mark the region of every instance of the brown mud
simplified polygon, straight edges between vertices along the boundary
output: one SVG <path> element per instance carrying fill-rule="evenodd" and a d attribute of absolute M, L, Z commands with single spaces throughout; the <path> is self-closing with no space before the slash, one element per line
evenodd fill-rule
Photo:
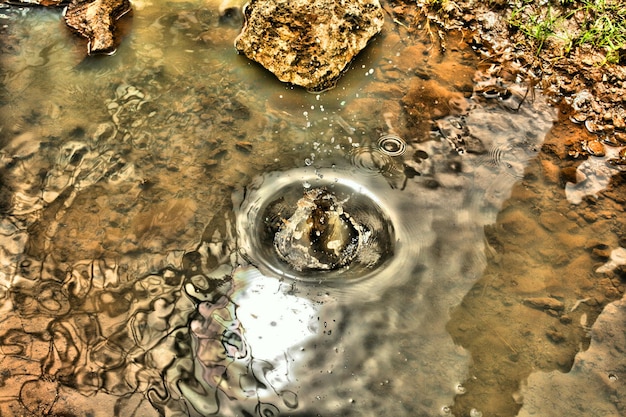
<path fill-rule="evenodd" d="M 569 143 L 578 141 L 582 132 L 566 120 L 556 125 L 548 135 L 538 158 L 527 168 L 524 179 L 515 185 L 495 224 L 486 227 L 488 265 L 483 274 L 453 312 L 447 327 L 454 340 L 473 353 L 469 379 L 464 383 L 465 394 L 457 396 L 452 412 L 456 416 L 469 416 L 473 408 L 479 407 L 484 416 L 516 416 L 523 403 L 519 391 L 531 373 L 556 371 L 568 373 L 571 369 L 576 355 L 589 347 L 589 330 L 606 305 L 624 296 L 626 272 L 622 267 L 608 273 L 601 273 L 597 270 L 609 260 L 611 249 L 626 244 L 626 216 L 624 212 L 626 180 L 623 174 L 615 176 L 609 187 L 596 198 L 590 197 L 574 208 L 565 196 L 564 182 L 570 180 L 575 161 L 563 163 L 567 158 L 566 149 Z"/>
<path fill-rule="evenodd" d="M 410 2 L 389 1 L 387 10 L 410 30 L 427 30 L 443 53 L 454 51 L 455 37 L 461 35 L 480 55 L 479 70 L 503 83 L 499 92 L 496 84 L 489 83 L 489 94 L 505 94 L 507 85 L 521 79 L 541 89 L 559 110 L 559 120 L 548 135 L 538 156 L 526 170 L 524 178 L 514 186 L 510 199 L 506 201 L 494 225 L 486 227 L 488 265 L 482 276 L 454 310 L 447 327 L 454 340 L 472 353 L 472 362 L 469 377 L 450 410 L 454 416 L 516 416 L 525 402 L 520 392 L 531 372 L 556 370 L 565 373 L 571 371 L 576 355 L 589 347 L 591 327 L 606 305 L 624 296 L 626 272 L 622 266 L 609 273 L 599 273 L 598 269 L 610 259 L 611 249 L 626 245 L 626 216 L 624 212 L 626 177 L 623 172 L 613 176 L 607 188 L 595 196 L 585 197 L 579 206 L 573 206 L 566 196 L 565 187 L 582 179 L 576 175 L 578 165 L 592 155 L 604 156 L 608 147 L 621 148 L 626 142 L 625 123 L 626 71 L 622 55 L 618 64 L 605 63 L 602 51 L 586 46 L 574 48 L 568 56 L 564 56 L 558 44 L 547 42 L 539 53 L 506 23 L 511 15 L 506 2 L 457 1 L 446 10 L 434 11 L 422 8 L 428 18 L 425 24 Z M 410 115 L 421 111 L 405 103 L 405 109 Z M 617 408 L 624 412 L 624 405 L 616 404 Z"/>

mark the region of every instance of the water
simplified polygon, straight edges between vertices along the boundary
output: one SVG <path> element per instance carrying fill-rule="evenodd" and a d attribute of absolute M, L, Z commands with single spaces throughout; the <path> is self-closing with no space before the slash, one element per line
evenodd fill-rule
<path fill-rule="evenodd" d="M 626 368 L 620 350 L 624 316 L 624 255 L 623 174 L 600 157 L 580 161 L 567 156 L 567 146 L 586 132 L 571 125 L 538 94 L 527 94 L 526 84 L 505 82 L 506 94 L 484 94 L 503 84 L 461 39 L 450 39 L 444 55 L 428 34 L 408 18 L 395 25 L 389 18 L 382 34 L 359 56 L 334 90 L 315 95 L 282 84 L 234 51 L 237 21 L 219 19 L 218 4 L 190 2 L 133 2 L 134 14 L 122 25 L 123 40 L 115 56 L 84 58 L 85 44 L 63 28 L 58 10 L 3 8 L 2 40 L 0 252 L 0 415 L 188 416 L 273 415 L 411 416 L 622 415 Z M 284 191 L 290 204 L 320 185 L 336 195 L 346 212 L 390 232 L 383 260 L 306 273 L 291 268 L 276 255 L 261 212 Z M 547 298 L 553 308 L 537 307 L 536 300 Z"/>

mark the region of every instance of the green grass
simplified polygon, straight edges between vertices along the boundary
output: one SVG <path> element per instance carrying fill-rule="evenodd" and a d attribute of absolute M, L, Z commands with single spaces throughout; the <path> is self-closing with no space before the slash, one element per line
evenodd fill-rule
<path fill-rule="evenodd" d="M 620 51 L 626 47 L 626 2 L 619 0 L 550 0 L 547 5 L 541 5 L 539 0 L 520 0 L 512 8 L 509 23 L 511 27 L 521 31 L 534 44 L 539 54 L 546 42 L 552 39 L 559 41 L 563 44 L 563 53 L 568 54 L 573 47 L 588 44 L 605 51 L 605 63 L 620 63 Z"/>

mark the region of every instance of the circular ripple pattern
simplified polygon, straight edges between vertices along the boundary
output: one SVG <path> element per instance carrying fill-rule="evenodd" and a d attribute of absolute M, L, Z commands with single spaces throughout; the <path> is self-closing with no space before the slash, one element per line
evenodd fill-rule
<path fill-rule="evenodd" d="M 264 178 L 261 185 L 251 185 L 252 191 L 247 195 L 237 220 L 239 246 L 244 256 L 258 267 L 277 275 L 310 282 L 332 281 L 353 282 L 370 276 L 391 264 L 397 251 L 396 232 L 392 220 L 386 213 L 380 200 L 364 186 L 333 171 L 323 174 L 306 171 L 298 175 L 286 175 L 275 178 Z"/>
<path fill-rule="evenodd" d="M 390 156 L 400 156 L 406 152 L 406 142 L 398 136 L 393 134 L 389 134 L 381 137 L 378 141 L 378 146 L 380 147 L 381 151 Z"/>
<path fill-rule="evenodd" d="M 353 148 L 349 154 L 351 163 L 358 168 L 366 173 L 374 174 L 385 173 L 392 171 L 394 167 L 394 163 L 391 157 L 385 152 L 377 148 L 366 146 L 360 146 L 362 147 Z"/>

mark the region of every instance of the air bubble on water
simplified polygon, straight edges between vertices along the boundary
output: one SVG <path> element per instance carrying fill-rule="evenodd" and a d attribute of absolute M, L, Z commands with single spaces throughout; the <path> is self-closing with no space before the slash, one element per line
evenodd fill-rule
<path fill-rule="evenodd" d="M 446 406 L 442 407 L 441 411 L 443 415 L 450 415 L 451 413 L 451 408 L 449 406 Z"/>
<path fill-rule="evenodd" d="M 307 189 L 311 187 L 311 184 L 309 182 L 305 181 L 302 183 L 303 187 Z"/>
<path fill-rule="evenodd" d="M 608 375 L 609 380 L 613 382 L 613 381 L 617 381 L 618 380 L 618 376 L 614 374 L 613 375 L 612 373 Z"/>
<path fill-rule="evenodd" d="M 306 166 L 308 166 L 312 165 L 313 161 L 311 159 L 307 158 L 305 158 L 304 162 Z"/>
<path fill-rule="evenodd" d="M 456 392 L 459 394 L 464 394 L 466 393 L 466 389 L 462 384 L 458 384 L 456 387 Z"/>

